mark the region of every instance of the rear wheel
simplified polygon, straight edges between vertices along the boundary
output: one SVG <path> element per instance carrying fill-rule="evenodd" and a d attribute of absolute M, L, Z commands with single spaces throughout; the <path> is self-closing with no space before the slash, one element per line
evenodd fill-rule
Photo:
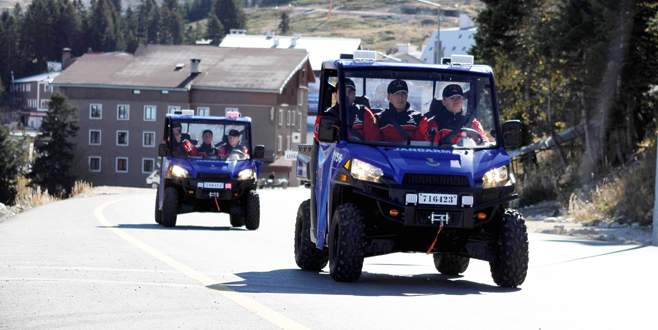
<path fill-rule="evenodd" d="M 241 227 L 245 225 L 244 217 L 240 215 L 236 215 L 230 214 L 230 222 L 232 227 Z"/>
<path fill-rule="evenodd" d="M 458 275 L 466 271 L 467 267 L 468 267 L 470 258 L 458 255 L 451 253 L 435 253 L 433 256 L 435 268 L 442 274 L 449 275 Z"/>
<path fill-rule="evenodd" d="M 260 207 L 259 194 L 254 190 L 252 190 L 247 193 L 245 200 L 245 215 L 244 219 L 247 230 L 255 230 L 259 228 L 260 218 Z"/>
<path fill-rule="evenodd" d="M 364 257 L 365 239 L 364 233 L 365 229 L 363 216 L 359 208 L 350 202 L 337 207 L 334 213 L 329 234 L 329 247 L 330 275 L 334 280 L 344 282 L 350 282 L 358 280 L 361 275 Z"/>
<path fill-rule="evenodd" d="M 529 245 L 527 235 L 527 231 L 523 217 L 517 211 L 509 209 L 505 211 L 501 221 L 501 225 L 496 246 L 497 248 L 497 254 L 494 260 L 490 262 L 490 267 L 492 276 L 495 283 L 503 287 L 516 287 L 524 282 L 527 272 L 529 256 Z"/>
<path fill-rule="evenodd" d="M 316 245 L 310 240 L 310 200 L 306 200 L 300 204 L 297 214 L 295 229 L 294 246 L 295 260 L 297 265 L 304 270 L 315 271 L 319 271 L 327 265 L 328 259 L 328 252 L 326 248 L 322 250 L 317 249 Z"/>
<path fill-rule="evenodd" d="M 160 225 L 167 227 L 173 227 L 176 225 L 178 209 L 179 199 L 178 192 L 175 188 L 171 187 L 166 187 L 164 193 L 164 198 L 162 210 L 162 215 Z"/>

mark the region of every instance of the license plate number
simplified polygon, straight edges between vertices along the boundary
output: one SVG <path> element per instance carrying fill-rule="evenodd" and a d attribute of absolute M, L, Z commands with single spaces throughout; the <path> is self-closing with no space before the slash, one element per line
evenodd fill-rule
<path fill-rule="evenodd" d="M 198 185 L 199 188 L 212 189 L 224 189 L 224 183 L 222 182 L 200 182 Z"/>
<path fill-rule="evenodd" d="M 438 194 L 422 193 L 418 193 L 418 204 L 445 205 L 457 205 L 457 194 Z"/>

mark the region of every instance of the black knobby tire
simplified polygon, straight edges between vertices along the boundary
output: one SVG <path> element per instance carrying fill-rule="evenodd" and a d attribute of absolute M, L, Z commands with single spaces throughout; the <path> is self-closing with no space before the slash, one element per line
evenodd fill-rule
<path fill-rule="evenodd" d="M 245 222 L 244 217 L 240 215 L 236 215 L 230 214 L 230 222 L 232 227 L 240 227 L 244 226 Z"/>
<path fill-rule="evenodd" d="M 361 275 L 364 257 L 365 241 L 365 228 L 363 215 L 358 207 L 350 202 L 339 206 L 335 209 L 329 233 L 329 253 L 330 275 L 334 280 L 342 282 L 350 282 L 358 280 Z"/>
<path fill-rule="evenodd" d="M 315 271 L 319 271 L 327 265 L 328 259 L 328 251 L 326 248 L 322 250 L 318 250 L 316 246 L 310 239 L 310 200 L 306 200 L 300 204 L 297 214 L 295 226 L 294 247 L 295 260 L 297 265 L 304 270 Z"/>
<path fill-rule="evenodd" d="M 157 189 L 156 192 L 155 200 L 154 217 L 155 221 L 157 224 L 161 224 L 162 218 L 162 211 L 158 209 L 159 199 L 159 189 Z"/>
<path fill-rule="evenodd" d="M 451 253 L 435 253 L 433 256 L 435 268 L 442 274 L 454 276 L 465 272 L 468 267 L 470 258 Z"/>
<path fill-rule="evenodd" d="M 259 228 L 260 218 L 260 206 L 259 195 L 255 190 L 251 190 L 246 194 L 245 199 L 245 218 L 244 216 L 245 225 L 248 230 L 255 230 Z"/>
<path fill-rule="evenodd" d="M 497 248 L 497 254 L 494 260 L 490 262 L 490 267 L 492 276 L 495 283 L 500 286 L 514 288 L 523 283 L 527 274 L 529 255 L 528 251 L 529 247 L 525 222 L 521 214 L 514 210 L 506 209 L 501 220 L 500 229 L 496 246 Z"/>
<path fill-rule="evenodd" d="M 162 215 L 160 225 L 167 227 L 173 227 L 176 225 L 178 210 L 179 202 L 179 198 L 178 191 L 173 187 L 166 187 L 164 193 L 164 198 L 162 211 Z"/>

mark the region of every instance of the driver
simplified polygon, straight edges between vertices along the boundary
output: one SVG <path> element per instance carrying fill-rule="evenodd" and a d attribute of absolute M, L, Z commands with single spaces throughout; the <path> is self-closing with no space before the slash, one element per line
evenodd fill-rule
<path fill-rule="evenodd" d="M 466 123 L 467 117 L 463 109 L 465 99 L 463 90 L 459 84 L 450 84 L 445 87 L 442 92 L 442 102 L 438 105 L 437 109 L 432 109 L 426 115 L 427 121 L 420 130 L 423 131 L 428 140 L 432 141 L 436 144 L 456 144 L 461 138 L 466 136 L 465 131 L 460 134 L 451 134 L 453 130 L 458 130 L 464 127 L 473 129 L 478 133 L 484 142 L 488 142 L 493 139 L 483 128 L 480 122 L 474 117 L 470 123 Z M 448 141 L 442 141 L 447 138 L 451 139 Z"/>
<path fill-rule="evenodd" d="M 213 133 L 211 130 L 207 129 L 202 132 L 202 142 L 201 146 L 197 149 L 198 153 L 202 155 L 207 157 L 209 155 L 215 154 L 216 150 L 213 145 Z"/>
<path fill-rule="evenodd" d="M 171 149 L 174 156 L 183 156 L 193 151 L 193 147 L 189 139 L 189 135 L 181 133 L 182 127 L 180 122 L 173 122 L 171 125 L 172 129 L 172 133 L 173 139 L 171 139 Z"/>
<path fill-rule="evenodd" d="M 248 155 L 248 151 L 246 147 L 240 144 L 240 138 L 241 132 L 235 129 L 230 129 L 228 136 L 228 143 L 221 143 L 217 149 L 217 154 L 220 158 L 225 159 L 234 151 L 238 151 Z"/>

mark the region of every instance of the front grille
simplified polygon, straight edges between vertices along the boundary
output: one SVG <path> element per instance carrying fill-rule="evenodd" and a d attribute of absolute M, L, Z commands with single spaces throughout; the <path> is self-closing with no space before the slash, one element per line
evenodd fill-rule
<path fill-rule="evenodd" d="M 443 186 L 464 187 L 468 187 L 469 183 L 466 176 L 446 175 L 438 175 L 416 174 L 405 174 L 403 181 L 404 184 L 413 185 L 432 185 Z"/>
<path fill-rule="evenodd" d="M 200 180 L 208 180 L 225 181 L 229 181 L 231 177 L 227 174 L 221 173 L 199 173 L 197 177 Z"/>

